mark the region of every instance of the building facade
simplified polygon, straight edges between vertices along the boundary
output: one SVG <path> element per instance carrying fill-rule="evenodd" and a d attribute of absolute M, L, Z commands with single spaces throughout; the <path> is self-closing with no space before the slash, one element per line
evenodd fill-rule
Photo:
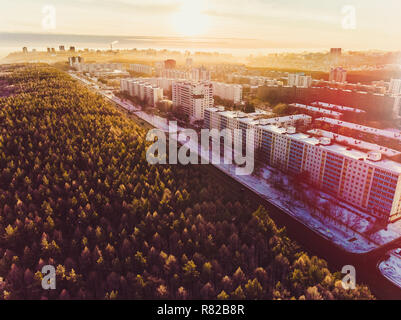
<path fill-rule="evenodd" d="M 330 72 L 329 79 L 330 82 L 343 83 L 345 83 L 347 79 L 347 71 L 341 67 L 336 67 L 338 68 L 332 68 Z"/>
<path fill-rule="evenodd" d="M 307 88 L 311 87 L 313 81 L 311 76 L 306 76 L 302 74 L 289 74 L 288 77 L 288 86 L 290 87 L 294 87 Z"/>
<path fill-rule="evenodd" d="M 130 66 L 130 70 L 137 73 L 140 73 L 148 75 L 152 75 L 153 73 L 153 67 L 149 66 L 150 65 L 136 64 L 131 64 Z"/>
<path fill-rule="evenodd" d="M 172 89 L 172 93 L 173 107 L 180 111 L 188 116 L 191 121 L 204 120 L 204 115 L 205 109 L 208 108 L 213 107 L 214 103 L 213 92 L 213 87 L 211 83 L 207 82 L 201 83 L 185 81 L 178 81 L 173 83 Z"/>
<path fill-rule="evenodd" d="M 314 134 L 297 133 L 295 128 L 271 125 L 263 125 L 254 121 L 250 121 L 246 115 L 239 113 L 225 111 L 221 108 L 212 108 L 205 111 L 205 126 L 210 129 L 239 129 L 243 130 L 254 129 L 255 133 L 254 140 L 255 153 L 261 162 L 293 175 L 303 175 L 305 181 L 326 192 L 378 218 L 388 222 L 392 222 L 401 219 L 401 163 L 382 157 L 382 153 L 376 150 L 367 152 L 347 145 L 338 144 L 326 136 L 320 137 Z"/>
<path fill-rule="evenodd" d="M 155 86 L 152 84 L 141 79 L 121 79 L 120 84 L 121 91 L 128 93 L 131 97 L 138 97 L 142 101 L 153 107 L 160 101 L 164 99 L 163 93 L 163 89 Z"/>
<path fill-rule="evenodd" d="M 392 79 L 389 86 L 389 93 L 392 94 L 397 95 L 401 95 L 401 79 Z"/>
<path fill-rule="evenodd" d="M 241 85 L 232 84 L 228 84 L 219 82 L 212 82 L 215 97 L 216 96 L 217 96 L 222 99 L 231 101 L 235 103 L 236 104 L 238 104 L 242 102 L 243 93 L 243 89 Z"/>

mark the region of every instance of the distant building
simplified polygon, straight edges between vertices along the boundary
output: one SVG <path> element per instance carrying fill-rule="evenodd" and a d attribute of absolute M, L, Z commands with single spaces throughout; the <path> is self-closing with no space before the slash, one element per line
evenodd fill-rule
<path fill-rule="evenodd" d="M 88 73 L 96 77 L 116 77 L 114 76 L 123 77 L 128 77 L 129 73 L 125 69 L 124 65 L 120 63 L 92 63 L 86 64 L 79 61 L 80 57 L 78 57 L 78 63 L 75 64 L 74 67 L 77 71 L 84 73 Z"/>
<path fill-rule="evenodd" d="M 331 60 L 330 63 L 335 66 L 339 64 L 340 63 L 340 59 L 342 54 L 342 49 L 340 48 L 331 48 L 330 51 L 330 56 Z"/>
<path fill-rule="evenodd" d="M 153 107 L 155 107 L 157 103 L 163 99 L 163 89 L 158 87 L 143 79 L 139 78 L 140 79 L 122 79 L 120 83 L 121 85 L 121 91 L 128 93 L 131 97 L 136 97 L 145 102 Z"/>
<path fill-rule="evenodd" d="M 28 48 L 27 47 L 23 47 L 23 49 L 22 50 L 24 54 L 27 54 L 28 52 Z"/>
<path fill-rule="evenodd" d="M 173 106 L 188 116 L 191 121 L 202 120 L 204 119 L 205 108 L 212 108 L 214 104 L 213 93 L 213 85 L 207 82 L 201 83 L 192 82 L 188 81 L 178 81 L 173 83 L 172 90 Z"/>
<path fill-rule="evenodd" d="M 186 61 L 186 66 L 188 67 L 192 67 L 193 63 L 193 59 L 191 58 L 187 58 Z"/>
<path fill-rule="evenodd" d="M 354 123 L 336 120 L 331 118 L 323 117 L 315 120 L 317 124 L 323 125 L 327 125 L 333 130 L 337 130 L 342 128 L 347 129 L 351 132 L 353 137 L 364 139 L 369 137 L 379 143 L 384 144 L 396 144 L 401 147 L 401 132 L 395 132 L 391 130 L 387 130 L 370 127 L 361 125 Z"/>
<path fill-rule="evenodd" d="M 231 101 L 235 103 L 235 104 L 239 104 L 242 100 L 243 94 L 243 89 L 241 85 L 233 84 L 229 84 L 218 82 L 212 82 L 213 87 L 214 95 L 217 96 L 222 99 Z"/>
<path fill-rule="evenodd" d="M 169 60 L 164 61 L 164 68 L 167 69 L 175 69 L 177 64 L 175 60 L 171 59 L 167 59 Z"/>
<path fill-rule="evenodd" d="M 330 55 L 333 56 L 341 56 L 342 54 L 342 48 L 331 48 L 330 51 Z"/>
<path fill-rule="evenodd" d="M 287 103 L 295 103 L 310 104 L 317 101 L 344 106 L 349 106 L 366 111 L 366 115 L 369 119 L 373 119 L 377 121 L 384 120 L 388 120 L 396 118 L 401 118 L 401 95 L 396 95 L 372 93 L 364 91 L 339 89 L 327 87 L 318 87 L 304 88 L 284 86 L 260 86 L 257 91 L 257 96 L 262 99 L 273 99 L 280 102 Z"/>
<path fill-rule="evenodd" d="M 78 56 L 73 56 L 75 57 L 69 57 L 68 60 L 71 67 L 76 67 L 78 68 L 77 64 L 81 64 L 85 61 L 84 60 L 83 58 Z"/>
<path fill-rule="evenodd" d="M 347 79 L 347 71 L 341 67 L 336 67 L 338 68 L 332 68 L 330 72 L 329 81 L 334 82 L 341 83 L 345 83 Z"/>
<path fill-rule="evenodd" d="M 313 81 L 311 76 L 306 76 L 302 74 L 289 74 L 288 77 L 288 86 L 290 87 L 294 87 L 307 88 L 311 87 Z"/>
<path fill-rule="evenodd" d="M 162 68 L 164 69 L 159 69 L 158 72 L 159 76 L 166 79 L 177 79 L 184 80 L 182 79 L 191 80 L 192 77 L 190 72 L 180 70 L 176 69 L 166 69 Z"/>
<path fill-rule="evenodd" d="M 192 75 L 191 80 L 194 81 L 198 82 L 201 81 L 210 81 L 211 79 L 211 72 L 206 69 L 203 67 L 199 68 L 196 68 L 192 69 Z"/>
<path fill-rule="evenodd" d="M 328 117 L 335 119 L 341 119 L 343 116 L 343 114 L 339 112 L 322 108 L 307 105 L 296 103 L 292 103 L 294 104 L 289 104 L 290 107 L 296 109 L 300 109 L 307 114 L 309 114 L 315 117 L 319 116 L 323 116 Z"/>
<path fill-rule="evenodd" d="M 399 95 L 401 94 L 401 79 L 392 79 L 390 83 L 389 90 L 389 92 L 390 94 Z"/>
<path fill-rule="evenodd" d="M 131 64 L 130 66 L 130 70 L 137 73 L 140 73 L 148 75 L 152 75 L 153 73 L 153 68 L 151 66 L 140 64 Z"/>

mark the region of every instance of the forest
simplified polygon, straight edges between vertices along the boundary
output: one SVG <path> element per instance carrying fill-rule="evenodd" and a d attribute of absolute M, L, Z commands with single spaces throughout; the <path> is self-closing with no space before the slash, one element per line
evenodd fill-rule
<path fill-rule="evenodd" d="M 356 290 L 343 290 L 340 272 L 331 272 L 326 262 L 318 257 L 311 256 L 287 236 L 286 230 L 278 227 L 263 207 L 258 208 L 248 201 L 242 201 L 215 177 L 195 166 L 151 166 L 146 161 L 146 131 L 96 94 L 91 92 L 65 73 L 47 65 L 29 64 L 23 65 L 6 65 L 0 67 L 0 299 L 210 299 L 231 300 L 295 299 L 306 300 L 333 299 L 375 299 L 366 286 L 357 286 Z M 57 269 L 57 290 L 44 291 L 41 285 L 42 275 L 41 270 L 44 265 L 53 265 Z"/>

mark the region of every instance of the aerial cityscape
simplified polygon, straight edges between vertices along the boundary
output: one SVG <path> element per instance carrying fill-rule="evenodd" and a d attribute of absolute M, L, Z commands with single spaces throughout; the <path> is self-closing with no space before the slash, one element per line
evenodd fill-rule
<path fill-rule="evenodd" d="M 188 318 L 209 315 L 241 316 L 254 320 L 248 301 L 289 300 L 401 300 L 401 43 L 400 2 L 393 1 L 355 0 L 346 5 L 310 0 L 295 2 L 262 0 L 238 1 L 174 0 L 136 1 L 56 1 L 52 4 L 19 0 L 5 5 L 0 25 L 0 300 L 107 300 L 156 301 L 149 312 L 154 317 L 169 315 Z M 223 309 L 198 304 L 173 305 L 169 301 L 212 301 Z"/>

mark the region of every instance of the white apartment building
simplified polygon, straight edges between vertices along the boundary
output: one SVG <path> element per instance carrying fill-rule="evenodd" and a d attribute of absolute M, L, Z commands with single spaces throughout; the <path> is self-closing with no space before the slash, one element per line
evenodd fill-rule
<path fill-rule="evenodd" d="M 198 83 L 186 81 L 178 81 L 173 83 L 172 92 L 173 103 L 173 107 L 181 111 L 185 114 L 188 115 L 191 121 L 202 120 L 204 119 L 204 112 L 206 108 L 213 107 L 214 103 L 213 94 L 213 87 L 211 83 L 203 82 L 205 83 Z"/>
<path fill-rule="evenodd" d="M 328 109 L 337 111 L 342 112 L 347 112 L 359 114 L 363 114 L 367 112 L 365 111 L 360 109 L 349 107 L 332 104 L 317 101 L 310 104 L 315 107 Z"/>
<path fill-rule="evenodd" d="M 157 73 L 159 77 L 167 79 L 185 80 L 189 80 L 195 82 L 199 82 L 210 81 L 211 79 L 211 72 L 206 69 L 202 67 L 203 68 L 193 68 L 192 70 L 188 71 L 184 70 L 174 69 L 159 68 Z"/>
<path fill-rule="evenodd" d="M 300 109 L 309 113 L 314 115 L 330 117 L 331 118 L 338 119 L 342 118 L 343 114 L 339 112 L 322 108 L 311 106 L 295 103 L 291 104 L 289 104 L 289 106 L 296 109 Z"/>
<path fill-rule="evenodd" d="M 151 75 L 153 74 L 153 67 L 149 66 L 150 65 L 136 64 L 131 64 L 130 66 L 130 70 L 135 72 L 144 74 Z"/>
<path fill-rule="evenodd" d="M 389 90 L 389 92 L 390 94 L 399 95 L 401 94 L 401 79 L 392 79 L 390 83 Z"/>
<path fill-rule="evenodd" d="M 340 67 L 336 67 L 338 68 L 332 68 L 330 72 L 329 79 L 330 82 L 343 83 L 345 83 L 347 79 L 347 71 L 344 69 Z"/>
<path fill-rule="evenodd" d="M 281 129 L 290 128 L 298 126 L 309 126 L 312 122 L 312 117 L 300 114 L 298 115 L 288 116 L 273 118 L 261 118 L 261 116 L 268 116 L 268 113 L 261 110 L 250 114 L 238 111 L 225 111 L 224 106 L 218 106 L 213 108 L 209 108 L 205 110 L 205 119 L 204 123 L 206 128 L 222 130 L 227 129 L 232 130 L 232 134 L 234 133 L 233 129 L 238 129 L 242 130 L 242 142 L 247 141 L 247 147 L 251 146 L 255 150 L 261 147 L 262 140 L 263 136 L 262 132 L 263 128 L 268 127 L 276 126 Z M 246 134 L 246 130 L 254 130 L 254 136 L 252 142 L 248 139 L 252 139 Z"/>
<path fill-rule="evenodd" d="M 122 79 L 120 82 L 121 91 L 126 92 L 133 97 L 137 97 L 141 100 L 154 107 L 156 104 L 158 102 L 164 98 L 163 93 L 163 89 L 155 86 L 148 82 L 141 79 Z"/>
<path fill-rule="evenodd" d="M 158 70 L 158 75 L 162 78 L 180 80 L 191 80 L 192 78 L 192 74 L 189 72 L 176 69 L 165 69 L 163 68 Z"/>
<path fill-rule="evenodd" d="M 374 216 L 390 222 L 401 219 L 401 163 L 382 157 L 390 155 L 398 156 L 399 152 L 372 144 L 364 143 L 360 141 L 343 141 L 347 144 L 338 143 L 340 139 L 333 134 L 334 140 L 331 139 L 329 134 L 310 131 L 310 134 L 296 133 L 296 129 L 291 127 L 286 128 L 270 125 L 261 125 L 242 113 L 238 113 L 225 111 L 221 108 L 210 108 L 205 111 L 205 127 L 212 129 L 248 129 L 252 127 L 257 131 L 254 145 L 259 150 L 258 154 L 260 161 L 294 175 L 305 173 L 309 183 L 326 192 Z M 367 152 L 363 150 L 371 150 Z"/>
<path fill-rule="evenodd" d="M 196 68 L 192 69 L 192 75 L 191 80 L 196 82 L 209 81 L 211 80 L 211 72 L 208 70 L 202 67 L 200 68 Z"/>
<path fill-rule="evenodd" d="M 307 76 L 299 74 L 288 74 L 288 86 L 293 87 L 308 88 L 312 86 L 312 83 L 313 81 L 311 76 Z"/>
<path fill-rule="evenodd" d="M 231 101 L 235 103 L 235 104 L 239 104 L 242 100 L 243 94 L 243 89 L 241 85 L 232 84 L 228 84 L 219 82 L 212 82 L 215 97 L 216 96 L 217 96 L 222 99 Z"/>
<path fill-rule="evenodd" d="M 79 72 L 88 73 L 95 73 L 107 71 L 116 71 L 116 70 L 120 71 L 124 71 L 124 67 L 123 64 L 119 63 L 77 63 L 75 67 Z"/>
<path fill-rule="evenodd" d="M 332 128 L 345 128 L 350 129 L 354 131 L 360 136 L 369 135 L 377 141 L 381 141 L 380 140 L 397 142 L 401 145 L 401 132 L 395 132 L 388 130 L 384 130 L 348 122 L 337 120 L 325 117 L 322 118 L 316 119 L 316 122 L 323 124 L 328 124 Z"/>

